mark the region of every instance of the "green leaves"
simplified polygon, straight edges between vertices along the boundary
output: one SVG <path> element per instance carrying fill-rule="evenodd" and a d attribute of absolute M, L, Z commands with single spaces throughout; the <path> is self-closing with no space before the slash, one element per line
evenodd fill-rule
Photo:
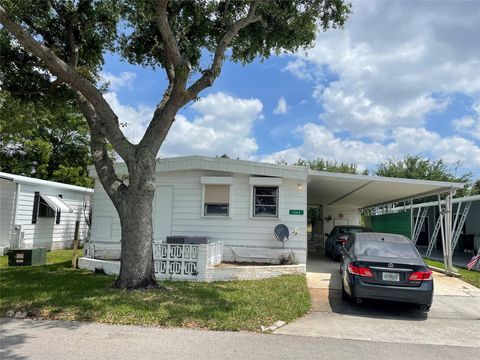
<path fill-rule="evenodd" d="M 332 172 L 341 173 L 355 174 L 359 174 L 359 171 L 355 163 L 342 163 L 344 162 L 339 163 L 335 161 L 324 160 L 320 158 L 315 159 L 317 160 L 311 160 L 307 161 L 302 159 L 300 159 L 292 165 L 301 166 L 306 166 L 311 170 Z M 368 170 L 362 172 L 363 175 L 368 175 Z"/>
<path fill-rule="evenodd" d="M 229 46 L 228 59 L 245 64 L 252 62 L 256 57 L 266 59 L 273 54 L 296 51 L 300 48 L 307 48 L 312 45 L 318 28 L 325 30 L 330 27 L 342 27 L 350 11 L 350 6 L 339 0 L 304 0 L 282 1 L 259 1 L 256 12 L 261 19 L 242 29 Z M 193 69 L 199 71 L 204 68 L 203 57 L 208 60 L 208 53 L 213 54 L 218 43 L 235 21 L 246 16 L 249 7 L 254 1 L 237 0 L 223 1 L 191 0 L 187 1 L 170 1 L 168 9 L 169 21 L 182 54 L 190 63 Z M 157 67 L 165 63 L 164 51 L 160 34 L 157 28 L 153 1 L 145 0 L 122 0 L 121 10 L 124 21 L 124 33 L 120 36 L 119 51 L 128 61 L 146 66 Z"/>
<path fill-rule="evenodd" d="M 404 159 L 396 161 L 391 159 L 382 164 L 380 164 L 375 172 L 377 176 L 393 177 L 429 180 L 435 181 L 456 182 L 466 183 L 468 186 L 471 182 L 473 174 L 469 173 L 458 175 L 453 171 L 452 171 L 442 159 L 438 160 L 433 160 L 422 157 L 418 155 L 406 155 Z M 468 195 L 469 187 L 457 192 L 457 197 Z"/>
<path fill-rule="evenodd" d="M 438 160 L 430 160 L 417 155 L 406 155 L 404 159 L 396 161 L 392 160 L 389 160 L 384 163 L 379 165 L 376 171 L 377 176 L 398 177 L 439 181 L 466 182 L 471 180 L 471 174 L 466 174 L 458 176 L 451 171 L 442 159 Z"/>
<path fill-rule="evenodd" d="M 88 128 L 83 116 L 79 114 L 73 101 L 66 101 L 61 98 L 57 101 L 51 97 L 36 99 L 24 99 L 16 97 L 5 91 L 0 91 L 0 103 L 2 110 L 0 114 L 0 167 L 1 171 L 43 179 L 49 179 L 82 186 L 92 186 L 92 180 L 87 176 L 86 168 L 91 162 L 88 145 L 89 141 Z"/>

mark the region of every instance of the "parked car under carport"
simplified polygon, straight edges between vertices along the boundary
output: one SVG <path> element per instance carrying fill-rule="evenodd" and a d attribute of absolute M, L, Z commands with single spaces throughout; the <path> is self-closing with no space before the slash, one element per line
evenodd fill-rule
<path fill-rule="evenodd" d="M 371 232 L 372 230 L 366 227 L 353 225 L 344 225 L 340 226 L 335 226 L 329 234 L 325 234 L 327 238 L 325 242 L 325 256 L 330 257 L 335 261 L 339 261 L 341 257 L 341 248 L 344 243 L 346 243 L 348 236 L 353 233 L 362 232 Z"/>
<path fill-rule="evenodd" d="M 434 286 L 432 272 L 425 263 L 415 247 L 405 236 L 393 234 L 379 233 L 355 233 L 350 235 L 347 242 L 342 248 L 342 257 L 340 270 L 342 277 L 342 299 L 347 300 L 352 299 L 360 303 L 365 299 L 384 300 L 417 304 L 424 310 L 428 310 L 432 303 Z"/>

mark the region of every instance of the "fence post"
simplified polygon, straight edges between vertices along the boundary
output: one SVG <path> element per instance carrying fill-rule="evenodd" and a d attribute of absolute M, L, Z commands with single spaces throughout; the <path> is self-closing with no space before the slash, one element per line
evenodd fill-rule
<path fill-rule="evenodd" d="M 72 268 L 76 269 L 77 265 L 77 253 L 79 237 L 79 231 L 80 221 L 76 221 L 75 226 L 74 238 L 73 243 L 73 251 L 72 264 Z"/>

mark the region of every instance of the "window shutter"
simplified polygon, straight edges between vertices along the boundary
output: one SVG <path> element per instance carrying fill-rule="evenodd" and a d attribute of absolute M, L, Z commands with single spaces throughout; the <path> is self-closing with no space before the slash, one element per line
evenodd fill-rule
<path fill-rule="evenodd" d="M 210 185 L 205 185 L 205 204 L 229 204 L 229 185 L 212 185 L 208 184 Z"/>
<path fill-rule="evenodd" d="M 61 210 L 59 209 L 56 214 L 56 224 L 59 224 L 60 223 L 61 215 Z M 63 197 L 60 193 L 58 196 L 59 198 L 63 198 Z"/>
<path fill-rule="evenodd" d="M 34 197 L 33 209 L 32 216 L 32 224 L 35 224 L 37 221 L 38 213 L 40 198 L 40 194 L 39 192 L 35 192 Z M 18 197 L 18 194 L 17 195 Z"/>

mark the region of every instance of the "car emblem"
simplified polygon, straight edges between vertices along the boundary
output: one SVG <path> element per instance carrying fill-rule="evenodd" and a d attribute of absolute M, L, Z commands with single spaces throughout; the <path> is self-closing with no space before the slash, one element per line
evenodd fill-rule
<path fill-rule="evenodd" d="M 389 268 L 393 268 L 394 266 L 394 264 L 393 263 L 389 263 L 388 266 Z"/>

